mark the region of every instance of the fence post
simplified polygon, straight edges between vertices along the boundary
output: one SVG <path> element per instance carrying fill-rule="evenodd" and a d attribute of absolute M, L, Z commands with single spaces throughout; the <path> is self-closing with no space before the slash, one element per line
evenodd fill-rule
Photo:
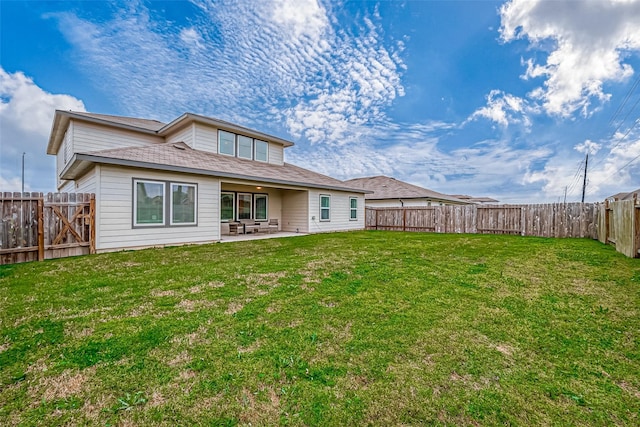
<path fill-rule="evenodd" d="M 89 214 L 90 216 L 90 254 L 96 254 L 95 235 L 95 194 L 91 194 Z"/>
<path fill-rule="evenodd" d="M 44 259 L 44 199 L 40 196 L 37 201 L 37 211 L 38 245 L 38 261 L 43 261 Z"/>

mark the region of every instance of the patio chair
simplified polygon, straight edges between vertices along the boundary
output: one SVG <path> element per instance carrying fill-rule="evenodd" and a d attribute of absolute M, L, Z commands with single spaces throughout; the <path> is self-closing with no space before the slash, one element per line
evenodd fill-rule
<path fill-rule="evenodd" d="M 269 230 L 269 234 L 271 234 L 272 231 L 278 232 L 279 228 L 278 221 L 278 219 L 270 219 L 268 225 Z"/>
<path fill-rule="evenodd" d="M 243 225 L 239 223 L 231 222 L 227 225 L 229 225 L 229 235 L 233 234 L 238 235 L 243 232 Z"/>

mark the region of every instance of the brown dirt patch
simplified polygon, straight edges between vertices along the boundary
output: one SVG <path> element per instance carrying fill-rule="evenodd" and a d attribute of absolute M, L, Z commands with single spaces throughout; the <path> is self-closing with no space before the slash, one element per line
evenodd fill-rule
<path fill-rule="evenodd" d="M 173 290 L 157 290 L 157 289 L 151 291 L 151 295 L 155 297 L 159 297 L 176 296 L 176 292 Z"/>
<path fill-rule="evenodd" d="M 243 304 L 242 304 L 238 302 L 231 302 L 228 307 L 224 314 L 227 314 L 232 315 L 238 312 L 243 309 Z"/>
<path fill-rule="evenodd" d="M 96 367 L 92 367 L 80 371 L 66 370 L 59 375 L 55 376 L 43 377 L 35 387 L 30 387 L 29 393 L 32 397 L 37 398 L 38 401 L 43 399 L 49 401 L 56 399 L 62 399 L 83 393 L 85 383 L 95 375 Z"/>
<path fill-rule="evenodd" d="M 181 365 L 185 365 L 191 361 L 192 359 L 188 352 L 185 350 L 169 361 L 167 363 L 169 366 L 174 367 Z"/>

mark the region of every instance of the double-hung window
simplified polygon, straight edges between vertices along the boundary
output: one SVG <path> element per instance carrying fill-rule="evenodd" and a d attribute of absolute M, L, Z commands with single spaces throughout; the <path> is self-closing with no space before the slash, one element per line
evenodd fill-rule
<path fill-rule="evenodd" d="M 264 141 L 259 140 L 255 140 L 255 160 L 266 162 L 268 161 L 268 143 Z"/>
<path fill-rule="evenodd" d="M 320 195 L 320 221 L 330 221 L 330 200 L 331 200 L 329 195 Z"/>
<path fill-rule="evenodd" d="M 165 182 L 159 182 L 139 180 L 134 180 L 134 226 L 153 226 L 164 225 L 165 217 Z"/>
<path fill-rule="evenodd" d="M 354 221 L 357 220 L 357 198 L 355 197 L 350 197 L 350 220 Z"/>
<path fill-rule="evenodd" d="M 221 195 L 221 206 L 220 210 L 221 214 L 221 221 L 233 221 L 235 218 L 235 193 L 229 192 L 222 192 Z"/>
<path fill-rule="evenodd" d="M 219 147 L 219 153 L 231 156 L 235 156 L 235 134 L 220 130 L 218 131 Z"/>
<path fill-rule="evenodd" d="M 171 225 L 196 225 L 196 186 L 192 184 L 171 183 Z"/>
<path fill-rule="evenodd" d="M 268 216 L 268 196 L 265 194 L 254 194 L 254 219 L 257 221 L 266 221 Z"/>
<path fill-rule="evenodd" d="M 239 158 L 243 158 L 251 160 L 253 153 L 253 139 L 242 135 L 237 135 L 237 144 L 238 148 L 237 155 Z"/>
<path fill-rule="evenodd" d="M 146 180 L 140 179 L 133 179 L 133 227 L 197 225 L 197 184 Z"/>

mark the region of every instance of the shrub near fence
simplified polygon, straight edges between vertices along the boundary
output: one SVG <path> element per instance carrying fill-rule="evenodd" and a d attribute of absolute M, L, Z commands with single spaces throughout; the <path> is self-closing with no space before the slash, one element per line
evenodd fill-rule
<path fill-rule="evenodd" d="M 445 233 L 496 234 L 513 234 L 527 236 L 552 237 L 580 237 L 597 238 L 597 204 L 568 203 L 554 204 L 520 205 L 488 205 L 484 206 L 470 205 L 388 208 L 366 208 L 366 229 L 414 231 Z"/>
<path fill-rule="evenodd" d="M 95 252 L 95 198 L 93 194 L 85 193 L 49 193 L 45 196 L 41 193 L 0 193 L 0 264 L 5 264 L 85 254 Z"/>

